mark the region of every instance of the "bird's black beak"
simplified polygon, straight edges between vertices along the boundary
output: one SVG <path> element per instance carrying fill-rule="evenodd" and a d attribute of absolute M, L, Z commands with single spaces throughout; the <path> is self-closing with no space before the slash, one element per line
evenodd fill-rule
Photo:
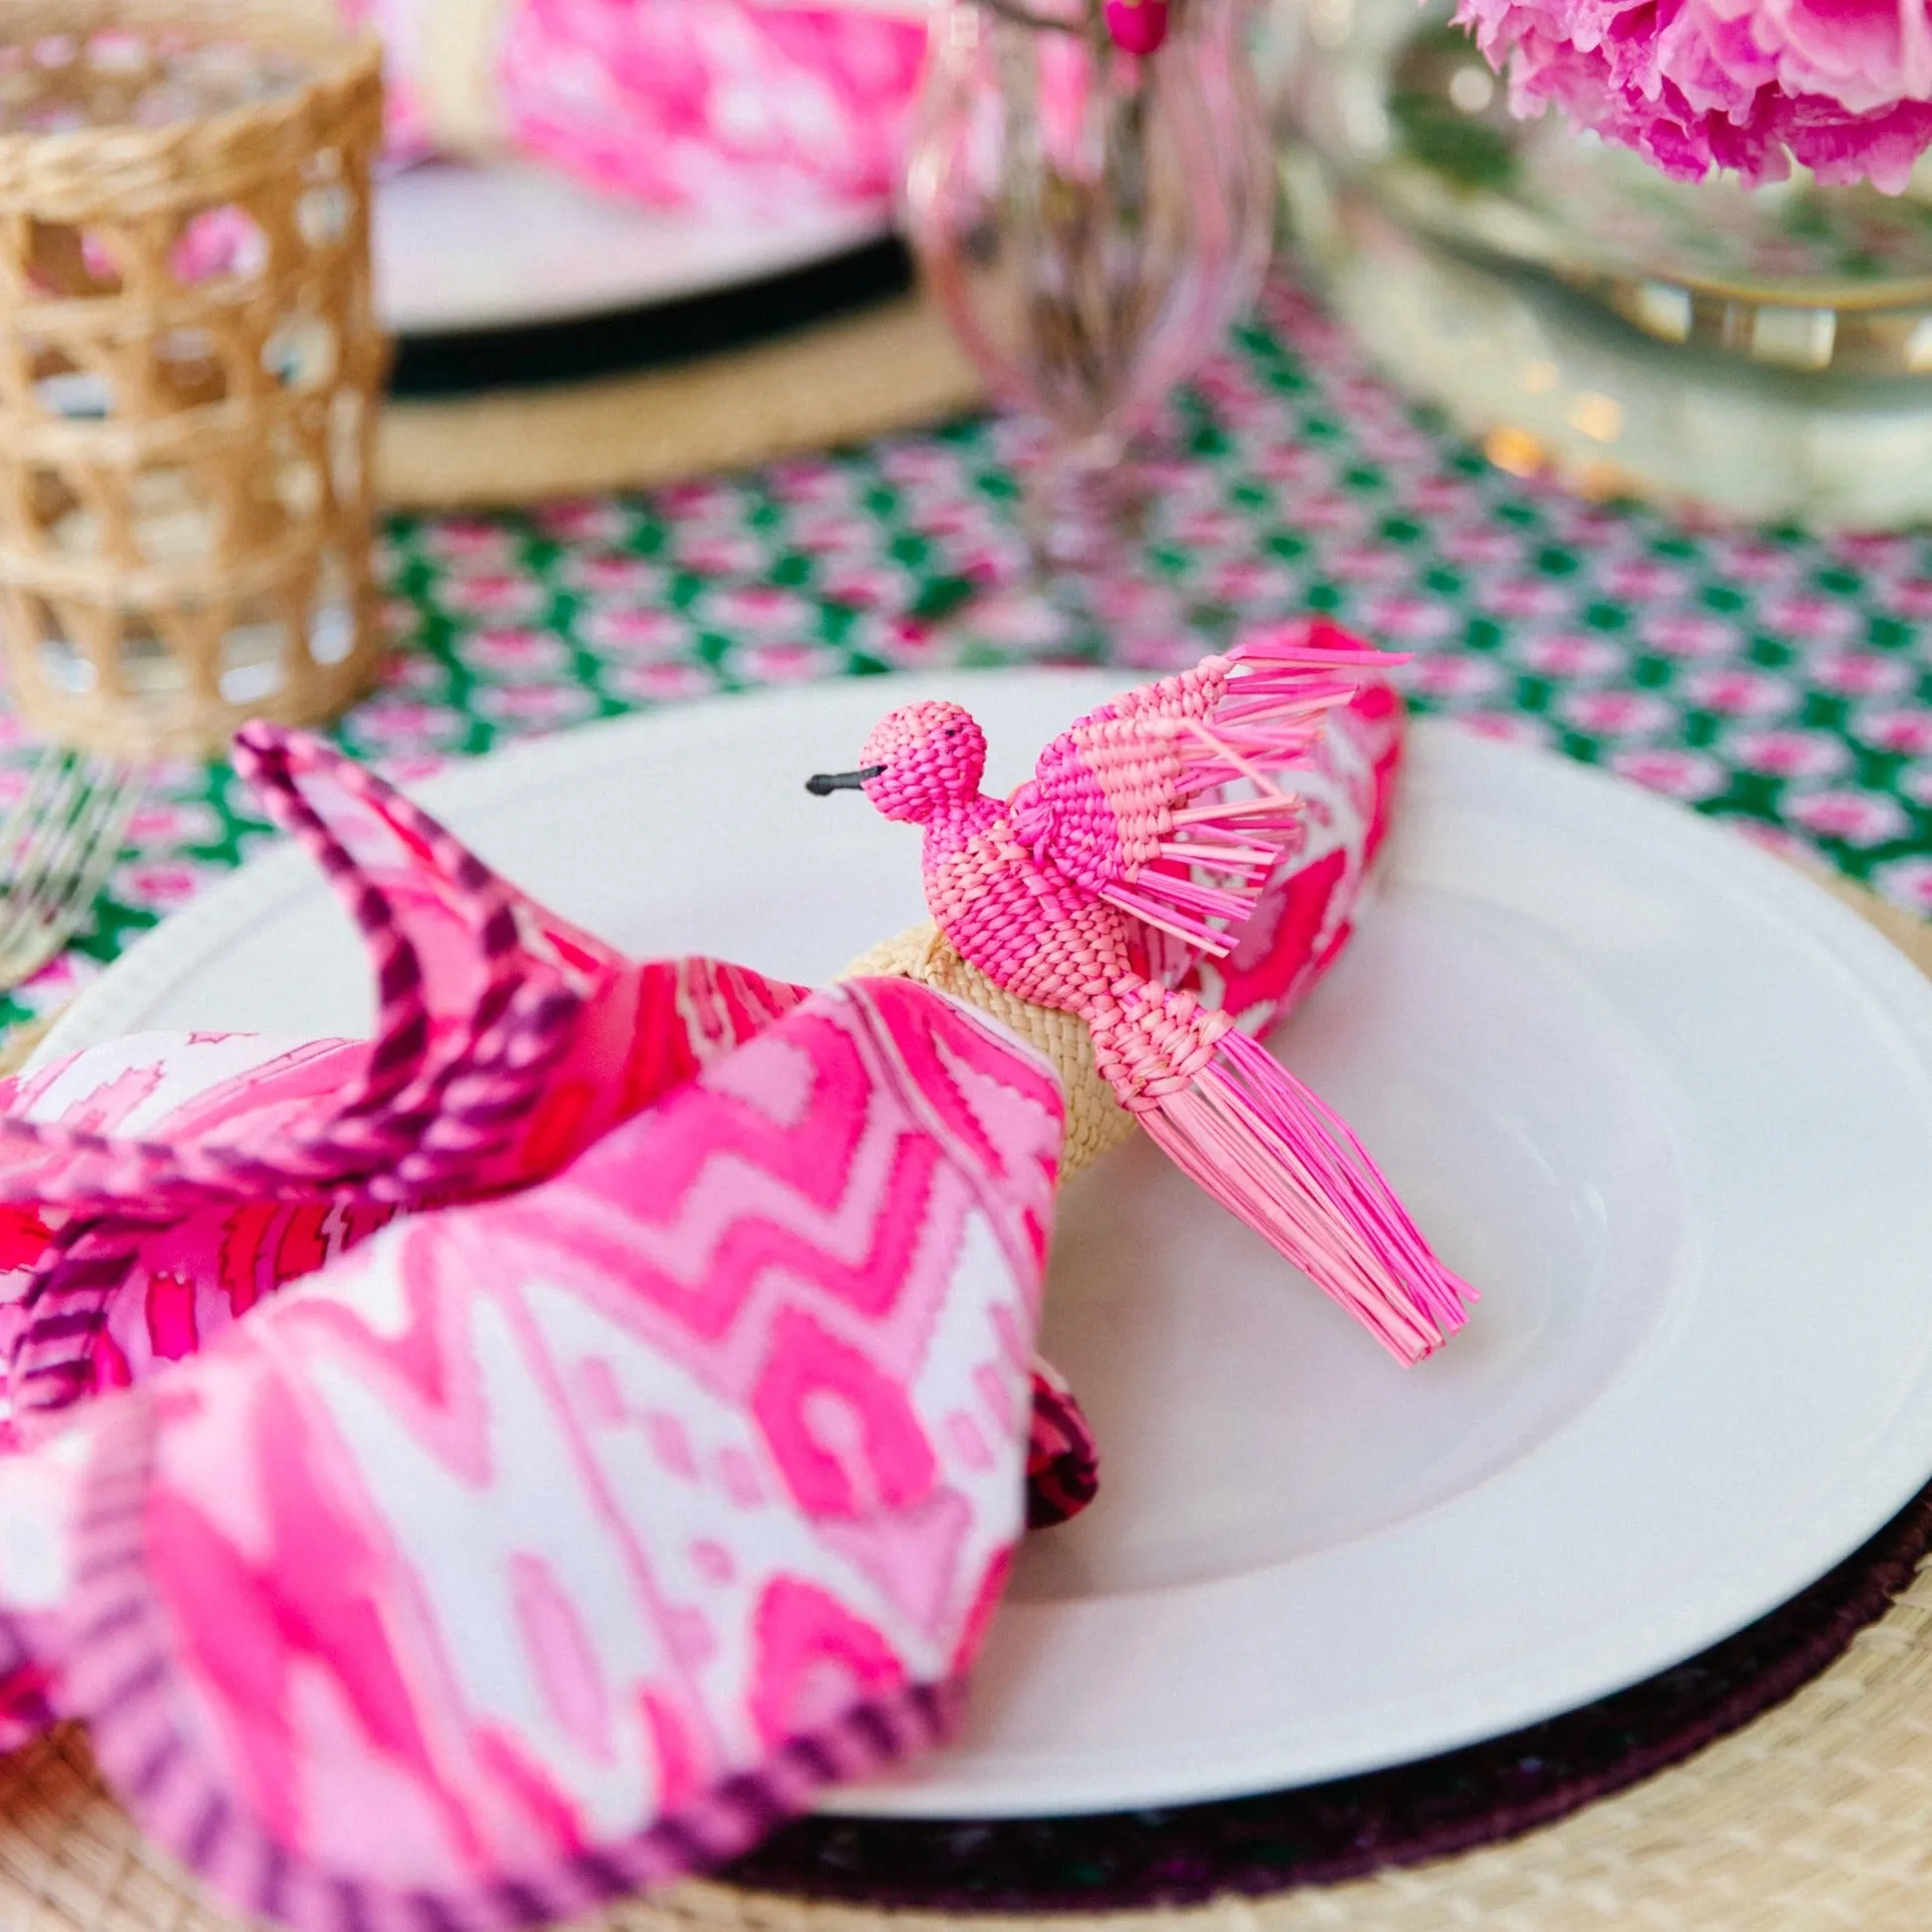
<path fill-rule="evenodd" d="M 824 797 L 841 790 L 859 790 L 866 782 L 881 775 L 885 767 L 875 766 L 842 773 L 814 775 L 805 781 L 805 790 L 813 796 Z"/>

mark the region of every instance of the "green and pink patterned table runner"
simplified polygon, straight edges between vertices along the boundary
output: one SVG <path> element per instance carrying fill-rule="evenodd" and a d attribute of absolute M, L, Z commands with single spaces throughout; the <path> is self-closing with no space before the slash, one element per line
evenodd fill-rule
<path fill-rule="evenodd" d="M 1407 675 L 1416 704 L 1495 735 L 1547 744 L 1693 804 L 1787 849 L 1811 853 L 1899 905 L 1932 915 L 1932 533 L 1858 537 L 1698 526 L 1645 508 L 1588 504 L 1498 472 L 1368 373 L 1346 339 L 1286 283 L 1274 286 L 1258 319 L 1175 405 L 1148 555 L 1149 578 L 1108 612 L 1114 659 L 1161 671 L 1197 656 L 1176 614 L 1209 603 L 1257 620 L 1314 607 L 1417 659 Z M 1013 580 L 1020 567 L 1011 424 L 981 420 L 660 491 L 491 515 L 395 518 L 383 554 L 397 649 L 380 690 L 341 721 L 340 742 L 404 780 L 523 737 L 672 703 L 814 679 L 938 667 L 961 656 L 943 619 L 977 583 Z M 135 938 L 268 838 L 225 768 L 172 767 L 159 777 L 88 936 L 0 1006 L 0 1026 L 61 1006 Z M 0 773 L 10 797 L 25 784 L 36 750 L 8 717 Z M 967 652 L 976 662 L 1024 661 L 1056 648 L 1020 634 Z"/>

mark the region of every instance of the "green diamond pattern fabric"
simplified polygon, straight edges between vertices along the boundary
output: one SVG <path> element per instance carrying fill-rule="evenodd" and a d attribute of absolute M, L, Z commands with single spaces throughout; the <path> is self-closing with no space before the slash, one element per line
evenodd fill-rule
<path fill-rule="evenodd" d="M 1224 629 L 1313 607 L 1416 659 L 1405 675 L 1415 703 L 1490 734 L 1547 745 L 1733 820 L 1765 841 L 1819 858 L 1901 906 L 1932 915 L 1932 533 L 1856 537 L 1697 524 L 1641 507 L 1587 503 L 1496 470 L 1366 371 L 1346 337 L 1288 283 L 1277 283 L 1225 353 L 1172 406 L 1162 432 L 1144 580 L 1107 592 L 1102 614 L 1112 659 L 1153 673 L 1190 661 L 1204 646 L 1188 615 L 1211 607 Z M 380 690 L 338 725 L 342 744 L 404 781 L 512 740 L 622 713 L 789 682 L 1060 654 L 1021 623 L 961 646 L 947 617 L 978 590 L 1017 583 L 1023 564 L 1014 477 L 1028 438 L 1014 423 L 977 421 L 638 496 L 558 503 L 505 515 L 395 518 L 383 550 L 396 652 Z M 144 930 L 267 838 L 226 768 L 173 767 L 158 775 L 90 933 L 0 1007 L 4 1026 L 62 1004 Z M 14 720 L 0 716 L 0 802 L 23 788 L 36 751 Z"/>

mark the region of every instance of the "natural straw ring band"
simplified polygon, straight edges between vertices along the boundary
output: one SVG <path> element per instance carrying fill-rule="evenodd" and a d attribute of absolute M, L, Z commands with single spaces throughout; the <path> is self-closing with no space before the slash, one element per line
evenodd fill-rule
<path fill-rule="evenodd" d="M 1052 1063 L 1067 1099 L 1067 1131 L 1061 1166 L 1063 1177 L 1081 1169 L 1131 1135 L 1135 1123 L 1098 1073 L 1093 1036 L 1085 1022 L 1070 1013 L 1033 1004 L 1000 987 L 958 953 L 930 921 L 875 946 L 845 969 L 844 978 L 868 975 L 909 978 L 988 1013 L 1030 1043 Z"/>
<path fill-rule="evenodd" d="M 582 1922 L 603 1932 L 1815 1932 L 1832 1925 L 1872 1932 L 1920 1932 L 1932 1917 L 1932 1568 L 1922 1568 L 1907 1590 L 1824 1671 L 1786 1701 L 1673 1769 L 1512 1841 L 1368 1878 L 1263 1897 L 1229 1897 L 1197 1908 L 1029 1916 L 884 1910 L 805 1902 L 699 1880 Z M 96 1778 L 82 1734 L 68 1727 L 0 1764 L 0 1922 L 11 1932 L 244 1932 L 238 1922 L 204 1905 L 176 1866 L 145 1843 Z M 1932 975 L 1932 929 L 1847 884 L 1830 887 Z M 950 974 L 914 937 L 889 943 L 901 966 Z"/>

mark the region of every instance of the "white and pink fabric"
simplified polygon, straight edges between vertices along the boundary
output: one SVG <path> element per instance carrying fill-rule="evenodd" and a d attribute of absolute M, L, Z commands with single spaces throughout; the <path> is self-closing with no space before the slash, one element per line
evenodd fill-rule
<path fill-rule="evenodd" d="M 1030 1360 L 1063 1120 L 1061 1096 L 1046 1065 L 963 1010 L 903 981 L 864 981 L 814 995 L 531 1189 L 482 1204 L 409 1217 L 258 1307 L 187 1361 L 109 1400 L 87 1403 L 41 1449 L 0 1460 L 0 1625 L 52 1711 L 88 1723 L 104 1772 L 141 1823 L 233 1906 L 318 1932 L 547 1923 L 741 1851 L 829 1780 L 852 1777 L 943 1737 L 1022 1528 Z"/>
<path fill-rule="evenodd" d="M 876 11 L 773 4 L 760 0 L 498 0 L 488 8 L 483 101 L 466 104 L 466 142 L 483 122 L 502 147 L 555 166 L 596 188 L 656 205 L 768 211 L 798 204 L 887 206 L 894 191 L 909 111 L 923 62 L 926 33 L 914 9 L 895 19 Z M 388 62 L 391 153 L 404 161 L 446 145 L 435 114 L 436 80 L 425 69 L 447 39 L 432 30 L 432 15 L 453 0 L 341 0 L 348 18 L 373 25 L 383 38 Z"/>
<path fill-rule="evenodd" d="M 237 768 L 328 874 L 369 945 L 379 1014 L 369 1041 L 152 1035 L 88 1050 L 0 1089 L 0 1746 L 63 1717 L 87 1722 L 108 1778 L 145 1826 L 235 1907 L 306 1928 L 498 1927 L 544 1921 L 734 1855 L 830 1780 L 856 1775 L 942 1737 L 1026 1522 L 1059 1521 L 1094 1493 L 1094 1449 L 1066 1386 L 1032 1356 L 1064 1120 L 1051 1070 L 998 1026 L 915 983 L 865 979 L 817 993 L 712 959 L 632 962 L 533 902 L 383 782 L 310 738 L 255 726 L 237 743 Z M 1294 772 L 1307 825 L 1230 957 L 1208 964 L 1180 948 L 1152 965 L 1263 1030 L 1341 949 L 1400 763 L 1400 706 L 1380 684 L 1358 695 Z"/>
<path fill-rule="evenodd" d="M 285 1283 L 320 1268 L 404 1210 L 489 1196 L 540 1179 L 807 998 L 807 990 L 704 957 L 632 963 L 519 892 L 383 781 L 312 739 L 256 726 L 236 741 L 235 761 L 275 818 L 311 850 L 361 928 L 372 954 L 380 1017 L 373 1041 L 144 1035 L 86 1051 L 0 1089 L 0 1447 L 34 1440 L 77 1399 L 126 1386 L 188 1354 Z M 1093 1494 L 1093 1449 L 1070 1391 L 1040 1365 L 1030 1507 L 1036 1525 L 1062 1520 Z"/>

